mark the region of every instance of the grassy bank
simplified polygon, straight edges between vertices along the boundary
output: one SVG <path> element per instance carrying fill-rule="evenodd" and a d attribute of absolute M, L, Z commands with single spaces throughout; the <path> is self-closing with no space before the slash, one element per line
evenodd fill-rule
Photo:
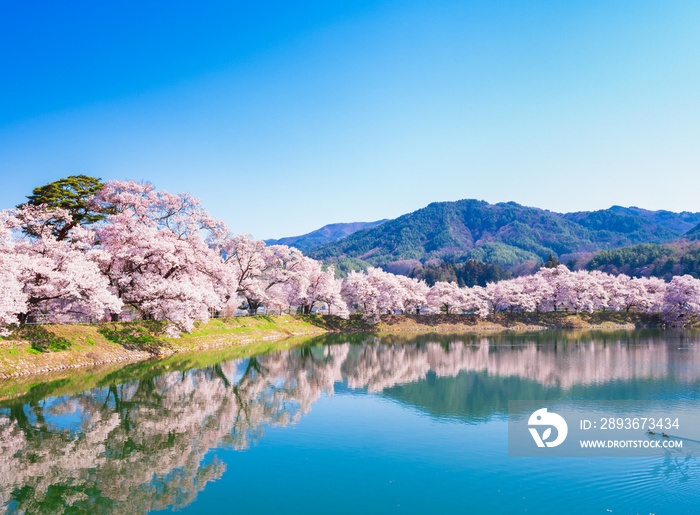
<path fill-rule="evenodd" d="M 159 376 L 167 372 L 176 372 L 216 365 L 224 361 L 244 358 L 261 353 L 279 351 L 291 348 L 309 340 L 309 336 L 302 336 L 273 341 L 257 341 L 246 344 L 218 349 L 176 353 L 160 359 L 149 359 L 128 363 L 114 363 L 17 377 L 7 381 L 0 381 L 0 402 L 13 399 L 25 402 L 50 396 L 67 395 L 88 389 L 119 384 L 129 381 L 139 381 Z"/>
<path fill-rule="evenodd" d="M 185 352 L 235 346 L 259 346 L 261 342 L 284 339 L 294 336 L 319 334 L 334 329 L 319 317 L 303 317 L 281 316 L 275 317 L 259 316 L 221 319 L 214 319 L 205 324 L 199 324 L 191 334 L 184 334 L 179 338 L 167 338 L 161 334 L 166 323 L 158 321 L 148 321 L 96 324 L 28 326 L 17 331 L 11 337 L 0 340 L 0 378 L 12 377 L 58 371 L 96 365 L 133 362 Z"/>
<path fill-rule="evenodd" d="M 474 315 L 384 315 L 375 330 L 382 332 L 397 331 L 439 331 L 489 332 L 500 331 L 533 331 L 553 329 L 631 329 L 647 327 L 659 327 L 663 324 L 658 316 L 631 312 L 602 312 L 588 313 L 549 312 L 545 313 L 504 313 L 494 314 L 484 319 Z"/>
<path fill-rule="evenodd" d="M 198 324 L 195 331 L 175 339 L 162 336 L 164 323 L 157 321 L 128 322 L 93 325 L 61 325 L 29 326 L 19 330 L 10 338 L 0 339 L 0 379 L 33 375 L 110 364 L 121 366 L 126 363 L 166 357 L 187 352 L 234 347 L 248 351 L 264 351 L 266 343 L 296 336 L 307 336 L 333 332 L 464 332 L 533 331 L 551 329 L 602 329 L 652 327 L 660 325 L 657 318 L 635 313 L 601 312 L 592 314 L 548 313 L 502 313 L 483 319 L 473 315 L 384 315 L 378 325 L 370 326 L 356 316 L 346 321 L 335 317 L 305 316 L 266 316 L 214 319 L 205 324 Z"/>

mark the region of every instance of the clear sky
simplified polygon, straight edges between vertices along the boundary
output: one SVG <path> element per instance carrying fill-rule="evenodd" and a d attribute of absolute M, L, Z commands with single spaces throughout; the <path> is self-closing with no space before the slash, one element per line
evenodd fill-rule
<path fill-rule="evenodd" d="M 35 187 L 75 173 L 110 179 L 150 180 L 158 188 L 198 195 L 212 214 L 227 221 L 232 230 L 264 238 L 299 235 L 329 223 L 392 218 L 437 201 L 477 198 L 491 202 L 510 201 L 560 211 L 600 209 L 616 204 L 659 209 L 700 211 L 700 2 L 667 0 L 507 1 L 319 0 L 222 2 L 146 1 L 130 2 L 3 0 L 0 4 L 0 208 L 11 208 Z"/>

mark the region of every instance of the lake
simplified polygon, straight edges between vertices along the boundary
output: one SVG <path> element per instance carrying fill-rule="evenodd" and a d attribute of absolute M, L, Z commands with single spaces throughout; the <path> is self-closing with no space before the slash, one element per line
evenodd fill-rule
<path fill-rule="evenodd" d="M 0 403 L 0 500 L 7 513 L 139 513 L 176 510 L 186 513 L 378 514 L 383 513 L 697 513 L 700 509 L 700 469 L 693 446 L 646 457 L 511 457 L 508 448 L 509 401 L 540 400 L 544 405 L 580 401 L 653 401 L 690 417 L 700 414 L 700 333 L 692 331 L 644 330 L 481 335 L 333 334 L 263 354 L 233 359 L 224 354 L 154 362 L 63 378 L 30 387 L 2 383 L 5 400 Z"/>

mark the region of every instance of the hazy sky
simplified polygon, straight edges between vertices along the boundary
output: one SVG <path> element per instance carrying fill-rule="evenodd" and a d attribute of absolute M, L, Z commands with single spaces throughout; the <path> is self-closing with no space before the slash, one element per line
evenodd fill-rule
<path fill-rule="evenodd" d="M 201 198 L 211 213 L 227 221 L 232 230 L 266 238 L 300 234 L 332 222 L 366 221 L 394 217 L 437 201 L 477 198 L 491 202 L 510 201 L 560 211 L 600 209 L 615 204 L 700 212 L 700 2 L 690 1 L 442 1 L 272 1 L 221 2 L 137 1 L 101 2 L 6 0 L 0 3 L 0 209 L 15 206 L 35 187 L 71 174 L 151 181 L 159 189 L 190 192 Z"/>

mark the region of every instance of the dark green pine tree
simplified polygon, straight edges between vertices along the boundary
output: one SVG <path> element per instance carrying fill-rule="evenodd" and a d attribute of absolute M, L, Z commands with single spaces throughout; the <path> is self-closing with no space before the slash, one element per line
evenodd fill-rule
<path fill-rule="evenodd" d="M 559 260 L 554 256 L 551 254 L 549 254 L 548 258 L 544 264 L 545 269 L 546 268 L 556 268 L 561 264 Z"/>
<path fill-rule="evenodd" d="M 92 196 L 102 189 L 104 185 L 99 178 L 95 178 L 83 175 L 73 175 L 34 189 L 32 195 L 27 196 L 28 201 L 18 206 L 20 208 L 26 205 L 38 206 L 45 205 L 50 209 L 61 208 L 67 210 L 72 217 L 72 221 L 68 223 L 60 219 L 49 221 L 54 235 L 59 241 L 64 240 L 73 228 L 79 225 L 89 225 L 103 219 L 105 215 L 99 212 L 92 210 L 87 201 Z M 27 234 L 34 235 L 30 229 L 24 229 Z"/>

